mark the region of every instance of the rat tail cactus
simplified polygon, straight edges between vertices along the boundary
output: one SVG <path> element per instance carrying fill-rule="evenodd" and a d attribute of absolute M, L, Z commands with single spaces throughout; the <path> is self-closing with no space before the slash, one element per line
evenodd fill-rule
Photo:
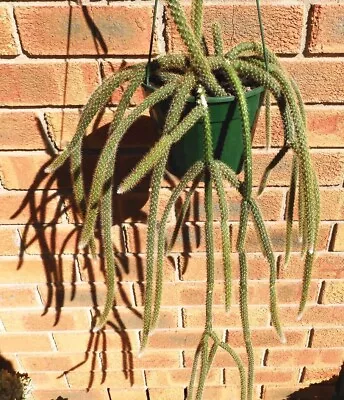
<path fill-rule="evenodd" d="M 206 378 L 218 349 L 224 349 L 234 360 L 240 372 L 241 400 L 253 400 L 254 359 L 248 310 L 248 285 L 247 234 L 251 218 L 259 239 L 262 252 L 267 259 L 270 277 L 270 307 L 272 324 L 282 343 L 287 342 L 279 318 L 276 287 L 277 269 L 272 243 L 254 194 L 252 140 L 247 98 L 248 87 L 265 89 L 266 106 L 266 142 L 268 148 L 271 142 L 270 105 L 275 101 L 283 124 L 283 146 L 270 162 L 261 178 L 258 195 L 265 190 L 271 171 L 291 152 L 290 188 L 287 202 L 285 263 L 288 263 L 292 249 L 295 215 L 298 214 L 301 252 L 305 257 L 303 287 L 298 316 L 301 318 L 307 302 L 319 224 L 319 190 L 306 139 L 306 116 L 299 89 L 291 77 L 285 72 L 276 56 L 263 44 L 242 42 L 226 52 L 220 26 L 215 23 L 212 29 L 214 54 L 208 54 L 202 30 L 203 13 L 202 0 L 193 0 L 191 10 L 191 24 L 189 24 L 179 0 L 167 0 L 168 7 L 187 50 L 186 54 L 162 55 L 147 65 L 143 63 L 129 67 L 106 79 L 93 94 L 83 110 L 75 136 L 67 147 L 47 168 L 47 172 L 54 172 L 69 159 L 75 197 L 83 220 L 80 247 L 90 246 L 94 250 L 94 239 L 97 219 L 100 219 L 102 241 L 106 270 L 107 292 L 106 303 L 95 330 L 103 329 L 114 304 L 116 268 L 111 237 L 111 227 L 113 208 L 113 192 L 124 193 L 134 188 L 147 173 L 152 173 L 150 207 L 148 219 L 146 283 L 141 351 L 147 346 L 150 334 L 158 322 L 163 286 L 163 260 L 170 250 L 187 213 L 191 198 L 199 182 L 203 179 L 205 186 L 204 208 L 206 213 L 205 233 L 207 278 L 204 333 L 196 350 L 188 392 L 188 400 L 202 398 Z M 232 292 L 231 253 L 234 249 L 238 254 L 240 269 L 240 312 L 248 362 L 247 374 L 240 358 L 224 339 L 219 337 L 213 327 L 214 262 L 213 207 L 213 192 L 216 192 L 219 203 L 225 289 L 225 310 L 230 311 Z M 243 174 L 239 175 L 229 166 L 215 157 L 208 100 L 216 96 L 235 96 L 241 116 L 243 136 Z M 142 114 L 162 102 L 169 104 L 159 140 L 133 169 L 119 186 L 115 187 L 114 180 L 119 146 L 125 133 Z M 198 122 L 205 128 L 202 138 L 204 145 L 204 156 L 192 165 L 173 189 L 162 217 L 158 220 L 159 191 L 171 150 Z M 94 174 L 89 195 L 86 196 L 82 166 L 82 140 L 91 121 L 103 110 L 112 94 L 120 86 L 126 86 L 125 91 L 114 114 L 105 145 L 101 152 Z M 225 190 L 228 185 L 236 189 L 242 199 L 237 241 L 234 245 Z M 168 218 L 180 196 L 189 189 L 170 243 L 166 241 Z M 147 70 L 153 88 L 135 109 L 129 110 L 132 96 L 139 87 L 147 82 Z M 196 100 L 193 107 L 185 107 L 192 97 Z"/>

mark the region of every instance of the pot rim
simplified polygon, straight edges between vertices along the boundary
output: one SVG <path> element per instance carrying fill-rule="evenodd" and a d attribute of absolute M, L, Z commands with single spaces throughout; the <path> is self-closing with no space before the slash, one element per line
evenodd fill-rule
<path fill-rule="evenodd" d="M 228 96 L 212 97 L 208 97 L 207 95 L 206 99 L 208 104 L 218 104 L 223 103 L 232 102 L 237 98 L 234 96 Z M 245 93 L 245 97 L 249 98 L 265 91 L 265 89 L 263 86 L 259 86 Z M 142 86 L 150 91 L 153 91 L 157 89 L 157 87 L 153 85 L 145 83 L 143 83 Z M 189 96 L 187 100 L 188 103 L 195 103 L 196 101 L 195 97 L 193 96 Z"/>

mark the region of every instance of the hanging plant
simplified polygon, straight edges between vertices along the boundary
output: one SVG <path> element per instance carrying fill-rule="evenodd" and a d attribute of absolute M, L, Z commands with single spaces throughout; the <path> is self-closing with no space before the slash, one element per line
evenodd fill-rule
<path fill-rule="evenodd" d="M 271 171 L 289 151 L 293 153 L 286 223 L 286 264 L 290 256 L 294 210 L 296 206 L 299 219 L 299 232 L 305 257 L 303 287 L 299 310 L 300 319 L 307 301 L 319 222 L 319 197 L 317 181 L 307 146 L 305 113 L 299 89 L 281 66 L 277 58 L 264 44 L 242 43 L 225 52 L 220 27 L 213 25 L 214 54 L 209 55 L 206 50 L 202 33 L 203 6 L 201 0 L 193 0 L 190 24 L 178 0 L 167 0 L 167 4 L 187 50 L 185 54 L 168 54 L 149 61 L 148 66 L 142 63 L 125 69 L 106 79 L 90 98 L 83 111 L 74 137 L 66 149 L 52 162 L 46 171 L 53 172 L 69 158 L 75 198 L 84 220 L 79 248 L 90 246 L 95 253 L 94 239 L 96 220 L 100 218 L 103 249 L 105 258 L 107 292 L 106 303 L 95 330 L 103 328 L 113 307 L 115 295 L 115 263 L 111 238 L 112 206 L 113 191 L 124 193 L 133 189 L 144 176 L 152 171 L 150 206 L 148 220 L 146 282 L 141 352 L 147 345 L 149 334 L 157 324 L 163 288 L 163 258 L 170 250 L 189 207 L 191 197 L 200 181 L 204 179 L 206 221 L 205 225 L 207 281 L 206 288 L 206 321 L 205 328 L 195 355 L 188 392 L 188 399 L 201 399 L 206 378 L 217 350 L 221 347 L 232 356 L 240 372 L 241 400 L 253 399 L 254 361 L 248 314 L 246 242 L 248 219 L 252 217 L 260 240 L 262 251 L 268 261 L 270 272 L 270 308 L 273 325 L 281 341 L 285 341 L 278 314 L 276 289 L 276 262 L 270 238 L 257 203 L 253 196 L 251 130 L 261 98 L 261 91 L 265 92 L 267 119 L 270 115 L 270 95 L 276 102 L 283 122 L 284 144 L 278 154 L 270 163 L 262 177 L 259 194 L 263 192 Z M 229 183 L 242 196 L 238 238 L 236 245 L 240 263 L 240 309 L 244 338 L 249 362 L 247 374 L 235 351 L 218 337 L 213 328 L 214 250 L 213 223 L 213 189 L 217 194 L 220 211 L 225 293 L 225 310 L 230 311 L 232 278 L 231 271 L 232 234 L 228 224 L 228 208 L 224 185 Z M 118 187 L 114 187 L 114 173 L 119 145 L 126 131 L 149 108 L 154 115 L 165 114 L 166 118 L 160 119 L 161 137 Z M 82 169 L 82 140 L 91 121 L 106 105 L 114 90 L 125 83 L 129 83 L 115 112 L 108 134 L 108 138 L 97 163 L 89 195 L 86 198 Z M 234 134 L 232 129 L 218 135 L 213 127 L 212 104 L 222 102 L 229 97 L 231 99 L 225 115 L 235 114 L 232 107 L 237 107 L 242 132 L 238 139 L 242 152 L 235 151 L 227 161 L 228 152 L 222 144 Z M 178 161 L 184 154 L 182 177 L 172 192 L 162 217 L 158 221 L 159 190 L 171 152 Z M 191 187 L 181 210 L 171 242 L 166 244 L 166 228 L 169 215 L 181 194 L 191 183 Z M 132 96 L 142 84 L 146 88 L 147 96 L 134 110 L 127 114 Z M 191 151 L 185 155 L 183 141 L 189 140 L 188 135 L 202 141 L 196 156 Z M 270 143 L 270 124 L 267 122 L 267 142 Z M 255 105 L 251 108 L 250 101 L 252 95 L 256 96 Z M 236 175 L 243 164 L 243 179 Z M 196 371 L 201 367 L 196 386 Z M 298 202 L 295 206 L 296 191 L 298 191 Z"/>

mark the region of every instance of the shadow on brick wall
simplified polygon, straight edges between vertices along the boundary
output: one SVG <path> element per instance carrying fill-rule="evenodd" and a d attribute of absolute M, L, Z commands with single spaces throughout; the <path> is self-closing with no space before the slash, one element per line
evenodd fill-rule
<path fill-rule="evenodd" d="M 100 276 L 105 280 L 105 269 L 101 248 L 101 235 L 96 230 L 96 239 L 100 255 L 98 262 L 92 262 L 86 251 L 81 254 L 78 248 L 81 219 L 73 199 L 68 164 L 64 166 L 51 176 L 47 176 L 44 171 L 49 162 L 41 166 L 24 199 L 12 218 L 16 217 L 29 208 L 30 215 L 21 233 L 21 246 L 17 269 L 25 268 L 25 255 L 40 255 L 46 280 L 46 292 L 42 317 L 53 310 L 55 311 L 54 326 L 58 326 L 69 294 L 71 306 L 78 292 L 77 257 L 83 261 L 82 280 L 89 284 L 90 302 L 89 307 L 93 309 L 94 319 L 99 313 L 99 307 L 103 305 L 99 298 L 95 281 L 99 282 Z M 115 184 L 119 183 L 128 173 L 133 165 L 141 158 L 156 139 L 156 130 L 150 118 L 143 115 L 132 127 L 124 137 L 119 150 L 119 161 L 116 167 Z M 135 188 L 134 192 L 127 195 L 114 195 L 113 199 L 114 225 L 119 225 L 125 221 L 146 221 L 147 215 L 142 209 L 148 201 L 150 180 L 149 175 Z M 83 171 L 86 193 L 88 194 L 96 161 L 105 142 L 109 125 L 94 128 L 84 141 L 83 148 Z M 85 350 L 85 358 L 76 365 L 65 371 L 61 376 L 77 369 L 82 365 L 91 360 L 91 369 L 88 385 L 90 389 L 94 382 L 94 372 L 98 351 L 102 356 L 102 374 L 101 383 L 105 383 L 107 366 L 107 345 L 106 330 L 94 334 L 90 328 L 88 344 Z M 132 348 L 125 324 L 118 310 L 114 308 L 112 317 L 106 328 L 110 328 L 119 335 L 122 346 L 122 368 L 126 378 L 134 385 Z M 130 274 L 130 265 L 125 252 L 126 248 L 122 242 L 119 248 L 114 246 L 117 262 L 116 274 L 118 282 L 124 281 L 123 274 Z M 142 318 L 141 314 L 135 309 L 122 285 L 118 285 L 117 299 L 138 317 Z M 139 282 L 144 280 L 142 260 L 137 258 L 134 274 Z M 68 257 L 74 259 L 74 265 L 71 269 L 65 262 Z M 70 286 L 72 291 L 66 292 L 66 286 Z M 42 135 L 48 140 L 42 126 Z M 51 158 L 56 155 L 49 149 Z"/>

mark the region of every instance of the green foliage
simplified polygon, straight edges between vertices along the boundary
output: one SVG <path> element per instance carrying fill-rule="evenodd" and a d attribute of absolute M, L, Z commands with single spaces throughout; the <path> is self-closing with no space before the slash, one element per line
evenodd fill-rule
<path fill-rule="evenodd" d="M 303 287 L 299 310 L 301 318 L 307 301 L 319 225 L 319 191 L 306 140 L 306 118 L 301 96 L 295 83 L 282 68 L 276 56 L 262 45 L 255 43 L 242 43 L 225 52 L 220 28 L 216 23 L 213 27 L 214 55 L 206 54 L 202 32 L 203 11 L 202 0 L 192 0 L 190 25 L 179 0 L 166 0 L 173 18 L 187 50 L 187 54 L 165 55 L 154 60 L 150 66 L 150 81 L 157 87 L 133 110 L 127 114 L 132 96 L 145 79 L 146 66 L 142 64 L 128 68 L 105 80 L 92 96 L 84 109 L 75 135 L 70 144 L 49 166 L 48 171 L 54 171 L 70 158 L 75 197 L 84 221 L 81 237 L 80 246 L 94 245 L 96 220 L 100 216 L 103 252 L 105 257 L 107 292 L 105 307 L 94 330 L 103 329 L 115 301 L 115 264 L 111 236 L 111 224 L 113 216 L 112 192 L 123 193 L 134 188 L 145 175 L 152 171 L 150 206 L 148 222 L 146 284 L 141 351 L 147 346 L 151 332 L 158 322 L 163 286 L 163 260 L 172 248 L 185 217 L 193 194 L 202 178 L 205 183 L 205 222 L 207 279 L 206 298 L 206 321 L 203 334 L 195 355 L 188 392 L 188 400 L 201 400 L 207 375 L 218 350 L 223 349 L 233 358 L 239 370 L 241 387 L 241 400 L 253 400 L 254 361 L 249 322 L 247 291 L 248 269 L 246 253 L 247 232 L 251 216 L 261 243 L 262 252 L 268 261 L 270 276 L 270 307 L 272 324 L 281 340 L 285 341 L 278 315 L 276 284 L 276 262 L 271 241 L 262 216 L 253 194 L 253 163 L 250 126 L 245 82 L 250 82 L 250 86 L 263 86 L 266 91 L 266 143 L 269 148 L 271 143 L 270 110 L 271 102 L 276 102 L 283 123 L 284 143 L 281 150 L 273 157 L 262 176 L 258 195 L 263 192 L 271 173 L 289 153 L 293 153 L 293 159 L 286 216 L 286 264 L 292 250 L 293 215 L 298 213 L 300 238 L 305 256 Z M 247 374 L 240 358 L 230 346 L 218 337 L 213 328 L 214 254 L 213 215 L 213 190 L 216 191 L 220 212 L 223 263 L 225 287 L 225 309 L 229 312 L 231 296 L 231 263 L 232 239 L 225 188 L 228 183 L 242 196 L 238 238 L 236 245 L 240 266 L 240 311 L 248 362 Z M 244 159 L 244 172 L 240 178 L 229 166 L 214 158 L 210 120 L 206 97 L 235 95 L 240 111 L 243 129 Z M 114 187 L 113 178 L 115 173 L 118 147 L 125 133 L 144 111 L 167 99 L 170 105 L 159 140 L 135 167 L 118 187 Z M 159 192 L 171 146 L 178 141 L 199 121 L 204 124 L 204 158 L 193 165 L 172 191 L 162 217 L 158 221 Z M 90 193 L 86 199 L 82 167 L 82 141 L 90 121 L 105 107 L 110 96 L 117 87 L 125 83 L 127 87 L 118 106 L 93 177 Z M 191 186 L 184 202 L 170 243 L 166 243 L 166 228 L 169 214 L 191 181 Z M 196 98 L 196 105 L 187 111 L 185 106 L 190 95 Z"/>

